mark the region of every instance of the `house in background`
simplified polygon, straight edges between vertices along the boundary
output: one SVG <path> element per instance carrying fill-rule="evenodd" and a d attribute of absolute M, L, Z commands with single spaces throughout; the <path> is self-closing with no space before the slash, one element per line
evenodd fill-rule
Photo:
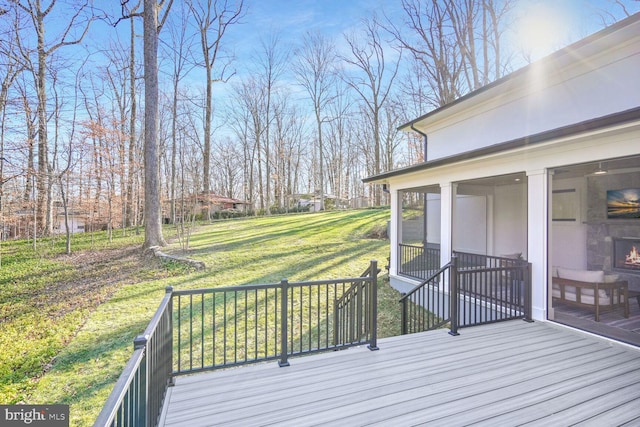
<path fill-rule="evenodd" d="M 55 213 L 53 228 L 55 234 L 65 234 L 67 225 L 68 225 L 70 234 L 80 233 L 85 232 L 89 216 L 88 212 L 72 210 L 67 213 L 67 221 L 65 222 L 65 213 Z"/>
<path fill-rule="evenodd" d="M 246 213 L 251 204 L 242 200 L 226 197 L 213 193 L 206 194 L 202 192 L 194 195 L 187 195 L 181 198 L 175 199 L 176 219 L 178 223 L 182 217 L 187 220 L 193 215 L 203 217 L 207 214 L 212 215 L 223 212 L 230 213 L 235 213 L 239 212 Z M 171 223 L 171 214 L 172 204 L 169 199 L 163 203 L 163 221 L 166 225 Z"/>
<path fill-rule="evenodd" d="M 426 162 L 366 178 L 364 182 L 384 184 L 391 193 L 390 258 L 389 278 L 394 287 L 406 293 L 423 280 L 404 268 L 410 261 L 408 247 L 436 251 L 440 266 L 447 264 L 455 252 L 526 259 L 531 265 L 533 319 L 543 321 L 557 319 L 556 311 L 565 301 L 554 294 L 553 280 L 562 271 L 575 280 L 586 282 L 627 281 L 627 302 L 640 291 L 640 267 L 625 262 L 635 247 L 640 249 L 640 207 L 632 195 L 640 193 L 640 15 L 639 13 L 402 126 L 401 130 L 419 132 L 425 139 Z M 617 216 L 613 211 L 616 197 L 623 198 L 629 210 Z M 625 319 L 624 310 L 612 310 L 612 315 Z M 601 297 L 621 297 L 595 291 Z M 584 307 L 589 303 L 583 294 Z"/>
<path fill-rule="evenodd" d="M 220 211 L 233 209 L 234 210 L 244 211 L 248 203 L 244 201 L 211 193 L 208 195 L 201 193 L 197 195 L 197 203 L 204 209 L 205 206 L 209 206 L 212 213 Z"/>

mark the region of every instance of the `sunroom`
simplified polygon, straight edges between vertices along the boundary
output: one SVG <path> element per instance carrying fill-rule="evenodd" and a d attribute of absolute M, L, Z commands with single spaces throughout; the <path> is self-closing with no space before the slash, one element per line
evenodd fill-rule
<path fill-rule="evenodd" d="M 407 293 L 455 257 L 476 255 L 496 260 L 498 267 L 513 259 L 530 263 L 532 319 L 544 321 L 553 320 L 640 346 L 640 307 L 636 299 L 640 286 L 640 270 L 635 262 L 640 244 L 640 215 L 637 207 L 640 188 L 640 95 L 640 17 L 633 16 L 451 103 L 402 126 L 401 130 L 419 132 L 425 139 L 426 162 L 366 178 L 366 182 L 384 184 L 391 195 L 390 248 L 390 279 L 395 288 Z"/>

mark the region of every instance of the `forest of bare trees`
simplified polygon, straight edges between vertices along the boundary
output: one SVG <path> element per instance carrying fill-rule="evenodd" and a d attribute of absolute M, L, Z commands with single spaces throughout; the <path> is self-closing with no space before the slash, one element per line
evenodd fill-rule
<path fill-rule="evenodd" d="M 134 230 L 139 227 L 184 221 L 187 214 L 210 218 L 216 208 L 212 196 L 226 201 L 225 210 L 234 200 L 248 214 L 268 214 L 299 209 L 303 201 L 319 200 L 319 208 L 380 205 L 388 202 L 380 189 L 362 184 L 363 177 L 423 161 L 423 142 L 417 135 L 398 134 L 396 127 L 488 83 L 513 70 L 515 53 L 507 48 L 504 36 L 514 24 L 513 10 L 519 0 L 400 0 L 393 15 L 381 10 L 365 13 L 350 31 L 336 36 L 310 28 L 300 39 L 288 39 L 279 30 L 260 30 L 260 43 L 254 43 L 250 60 L 237 61 L 233 47 L 249 32 L 255 33 L 251 5 L 242 0 L 122 0 L 118 3 L 83 0 L 0 0 L 0 218 L 2 238 L 39 236 L 76 229 Z M 164 244 L 160 231 L 149 244 Z M 116 3 L 114 9 L 104 10 L 107 3 Z"/>

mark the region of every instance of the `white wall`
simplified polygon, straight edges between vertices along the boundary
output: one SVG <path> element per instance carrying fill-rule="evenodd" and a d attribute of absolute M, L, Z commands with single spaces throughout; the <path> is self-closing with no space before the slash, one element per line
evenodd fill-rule
<path fill-rule="evenodd" d="M 457 251 L 479 254 L 487 254 L 487 196 L 459 195 L 456 197 L 455 216 L 453 223 L 453 249 Z"/>
<path fill-rule="evenodd" d="M 69 216 L 68 220 L 69 224 L 70 233 L 74 233 L 85 232 L 85 223 L 83 218 L 79 218 L 74 216 Z M 57 217 L 57 222 L 54 226 L 54 233 L 61 234 L 66 233 L 66 228 L 65 223 L 63 215 L 62 217 Z"/>
<path fill-rule="evenodd" d="M 571 58 L 564 58 L 560 61 L 544 61 L 532 64 L 526 71 L 476 97 L 470 102 L 447 109 L 419 123 L 417 127 L 428 134 L 429 140 L 427 158 L 433 160 L 515 139 L 637 107 L 640 90 L 640 79 L 637 74 L 640 69 L 640 20 L 623 33 L 632 38 L 623 39 L 621 34 L 615 34 L 602 38 L 596 47 L 588 45 L 581 50 L 573 52 L 573 64 L 564 64 Z M 595 54 L 594 48 L 601 49 Z"/>
<path fill-rule="evenodd" d="M 429 193 L 427 196 L 427 243 L 441 244 L 441 203 L 440 194 L 435 194 Z"/>
<path fill-rule="evenodd" d="M 575 189 L 578 207 L 578 216 L 575 222 L 557 221 L 551 221 L 552 242 L 550 246 L 551 251 L 549 263 L 553 266 L 557 266 L 575 269 L 587 269 L 587 226 L 582 219 L 585 218 L 585 205 L 586 195 L 585 182 L 584 178 L 573 178 L 564 180 L 556 179 L 552 180 L 552 190 L 564 190 Z"/>
<path fill-rule="evenodd" d="M 494 191 L 494 204 L 493 208 L 494 228 L 493 255 L 499 256 L 503 255 L 520 253 L 527 260 L 527 218 L 526 201 L 527 189 L 526 184 L 520 184 L 497 186 Z"/>

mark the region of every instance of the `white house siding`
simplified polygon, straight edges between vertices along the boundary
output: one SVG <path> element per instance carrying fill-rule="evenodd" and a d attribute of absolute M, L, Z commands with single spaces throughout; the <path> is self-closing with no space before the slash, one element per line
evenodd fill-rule
<path fill-rule="evenodd" d="M 522 225 L 527 223 L 527 203 L 526 199 L 527 191 L 525 183 L 506 186 L 500 186 L 495 189 L 494 205 L 493 212 L 493 222 L 500 225 L 494 227 L 495 233 L 495 239 L 492 252 L 499 255 L 520 254 L 526 259 L 527 257 L 527 239 L 526 230 L 523 230 Z"/>
<path fill-rule="evenodd" d="M 621 34 L 613 33 L 596 43 L 600 50 L 592 56 L 594 46 L 588 45 L 569 50 L 558 58 L 552 57 L 535 64 L 499 85 L 491 87 L 466 101 L 443 109 L 415 123 L 415 127 L 428 134 L 427 159 L 433 160 L 535 134 L 637 107 L 640 94 L 640 79 L 637 74 L 640 69 L 640 24 L 637 22 Z"/>
<path fill-rule="evenodd" d="M 623 126 L 619 126 L 573 137 L 559 139 L 533 147 L 480 158 L 420 172 L 389 178 L 388 182 L 393 199 L 398 200 L 397 191 L 437 184 L 441 184 L 441 264 L 448 262 L 452 249 L 463 250 L 455 244 L 454 235 L 469 237 L 454 226 L 453 199 L 457 182 L 521 172 L 525 172 L 527 176 L 526 194 L 517 195 L 516 188 L 499 190 L 506 193 L 494 198 L 495 204 L 493 222 L 501 225 L 494 227 L 494 235 L 489 237 L 494 241 L 493 255 L 521 252 L 532 264 L 534 319 L 542 320 L 547 318 L 547 294 L 546 285 L 550 271 L 547 264 L 549 242 L 548 219 L 549 170 L 555 167 L 600 161 L 609 158 L 625 157 L 640 154 L 640 122 Z M 391 274 L 392 282 L 404 283 L 406 289 L 406 279 L 397 279 L 397 234 L 391 233 Z M 513 234 L 518 218 L 526 218 L 526 238 L 520 233 Z M 503 212 L 498 206 L 508 203 L 515 207 L 510 213 Z M 397 221 L 399 209 L 392 209 L 392 224 Z M 526 208 L 523 201 L 517 201 L 521 197 L 526 197 Z M 581 264 L 587 260 L 576 260 Z M 521 209 L 516 208 L 522 202 Z M 556 235 L 556 240 L 563 238 Z"/>
<path fill-rule="evenodd" d="M 68 220 L 69 230 L 72 234 L 85 232 L 85 220 L 83 217 L 69 216 Z M 58 234 L 62 234 L 66 233 L 66 227 L 65 223 L 64 216 L 58 216 L 57 221 L 54 225 L 54 232 Z"/>
<path fill-rule="evenodd" d="M 533 319 L 546 320 L 550 304 L 547 289 L 551 273 L 550 258 L 575 268 L 588 266 L 583 219 L 571 225 L 552 224 L 550 220 L 551 171 L 556 168 L 640 156 L 640 77 L 640 13 L 545 60 L 419 119 L 402 127 L 407 130 L 413 126 L 428 135 L 428 161 L 424 167 L 413 167 L 368 178 L 367 182 L 386 183 L 391 192 L 391 252 L 390 273 L 391 283 L 403 291 L 416 283 L 397 275 L 401 204 L 398 193 L 433 186 L 440 187 L 440 224 L 441 265 L 448 263 L 453 249 L 497 255 L 521 252 L 532 265 L 533 301 Z M 496 186 L 481 195 L 469 190 L 474 180 L 511 174 L 525 174 L 526 182 L 505 187 Z M 589 121 L 597 126 L 575 128 L 571 133 L 525 144 L 514 144 L 487 152 L 482 149 L 548 131 L 554 131 Z M 559 188 L 577 188 L 582 211 L 587 197 L 584 177 L 574 182 L 556 180 L 552 183 Z M 629 116 L 615 124 L 594 120 L 630 112 Z M 460 193 L 471 197 L 457 201 L 457 189 L 460 184 Z M 475 151 L 479 152 L 454 160 L 454 156 Z M 581 247 L 577 252 L 567 248 L 567 244 Z"/>
<path fill-rule="evenodd" d="M 551 257 L 553 264 L 572 269 L 587 269 L 587 227 L 583 219 L 585 209 L 584 202 L 587 197 L 584 178 L 572 178 L 560 180 L 554 179 L 553 184 L 553 191 L 562 190 L 575 189 L 579 205 L 576 211 L 578 215 L 575 221 L 567 222 L 553 221 L 551 225 L 552 229 L 553 243 L 551 247 Z"/>
<path fill-rule="evenodd" d="M 487 195 L 463 195 L 455 198 L 455 208 L 456 214 L 454 218 L 453 231 L 453 246 L 455 250 L 469 253 L 482 254 L 487 254 L 488 238 L 488 217 L 487 212 L 489 204 Z"/>

